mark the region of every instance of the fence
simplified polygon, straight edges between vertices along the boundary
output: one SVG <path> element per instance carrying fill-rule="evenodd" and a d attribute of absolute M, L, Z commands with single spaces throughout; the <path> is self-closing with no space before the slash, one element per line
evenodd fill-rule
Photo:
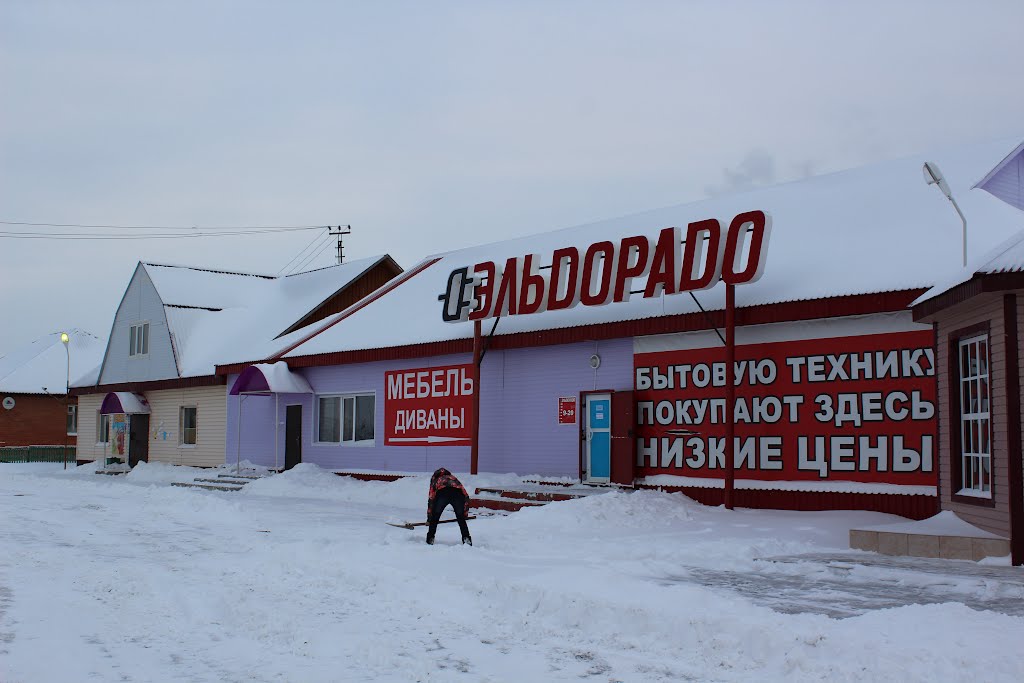
<path fill-rule="evenodd" d="M 0 463 L 20 463 L 43 462 L 57 463 L 66 462 L 74 465 L 76 458 L 76 446 L 11 446 L 9 447 L 0 447 Z"/>

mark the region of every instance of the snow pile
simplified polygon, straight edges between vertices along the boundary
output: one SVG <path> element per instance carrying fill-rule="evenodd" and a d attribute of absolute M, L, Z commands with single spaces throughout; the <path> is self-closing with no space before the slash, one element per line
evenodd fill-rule
<path fill-rule="evenodd" d="M 549 531 L 560 533 L 571 533 L 584 530 L 598 532 L 613 527 L 619 530 L 651 529 L 683 525 L 693 520 L 693 510 L 701 505 L 681 494 L 672 494 L 653 491 L 631 491 L 609 490 L 608 492 L 576 499 L 553 505 L 524 509 L 504 522 L 509 530 L 526 529 L 534 532 Z"/>
<path fill-rule="evenodd" d="M 56 474 L 77 471 L 78 469 L 73 462 L 69 464 L 67 470 L 62 462 L 51 463 L 47 462 L 32 462 L 28 463 L 0 463 L 0 476 L 14 474 L 25 475 Z"/>
<path fill-rule="evenodd" d="M 989 539 L 999 539 L 1004 538 L 974 526 L 963 520 L 952 511 L 946 510 L 924 520 L 885 525 L 866 527 L 859 530 L 906 534 L 915 534 L 935 536 L 956 536 Z"/>
<path fill-rule="evenodd" d="M 300 463 L 288 471 L 252 482 L 241 492 L 246 495 L 281 497 L 311 497 L 356 503 L 392 506 L 406 508 L 425 508 L 431 475 L 427 473 L 408 473 L 394 481 L 366 481 L 348 476 L 340 476 L 313 463 Z M 530 476 L 525 478 L 512 474 L 490 474 L 473 475 L 455 472 L 472 499 L 477 488 L 487 488 L 519 486 L 526 480 L 535 481 L 540 478 Z M 552 486 L 550 492 L 559 492 L 561 488 Z"/>
<path fill-rule="evenodd" d="M 429 478 L 425 476 L 403 478 L 394 482 L 364 481 L 337 475 L 312 463 L 300 463 L 288 471 L 258 480 L 247 485 L 240 493 L 249 496 L 268 496 L 282 498 L 315 498 L 354 503 L 393 505 L 407 508 L 413 500 L 418 504 L 421 498 L 425 503 Z"/>
<path fill-rule="evenodd" d="M 175 482 L 192 482 L 195 478 L 210 476 L 209 470 L 202 468 L 173 465 L 159 462 L 139 462 L 126 476 L 127 480 L 137 484 L 169 484 Z"/>

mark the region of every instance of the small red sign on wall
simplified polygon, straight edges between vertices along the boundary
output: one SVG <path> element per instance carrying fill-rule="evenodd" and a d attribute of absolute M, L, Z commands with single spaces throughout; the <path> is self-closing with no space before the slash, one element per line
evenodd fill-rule
<path fill-rule="evenodd" d="M 577 398 L 573 396 L 571 397 L 559 397 L 558 402 L 558 424 L 576 424 L 577 404 Z"/>

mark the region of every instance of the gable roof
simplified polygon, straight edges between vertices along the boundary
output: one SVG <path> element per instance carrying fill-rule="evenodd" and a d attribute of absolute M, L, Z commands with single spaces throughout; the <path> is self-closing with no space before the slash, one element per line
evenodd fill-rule
<path fill-rule="evenodd" d="M 281 277 L 239 273 L 148 263 L 144 265 L 164 305 L 180 378 L 213 374 L 218 361 L 236 349 L 261 348 L 324 302 L 343 290 L 380 262 L 391 259 L 386 254 Z"/>
<path fill-rule="evenodd" d="M 986 184 L 995 176 L 1024 152 L 1024 140 L 1018 146 L 1011 150 L 1008 154 L 985 174 L 981 179 L 971 187 L 985 189 Z"/>
<path fill-rule="evenodd" d="M 503 263 L 508 257 L 539 253 L 545 266 L 553 249 L 571 245 L 584 248 L 597 241 L 641 234 L 655 237 L 661 229 L 714 217 L 726 224 L 740 212 L 761 208 L 772 215 L 773 226 L 765 273 L 759 281 L 737 288 L 736 303 L 741 307 L 861 294 L 919 290 L 933 285 L 944 264 L 956 265 L 961 258 L 960 221 L 938 190 L 925 184 L 921 171 L 924 160 L 938 162 L 971 224 L 972 244 L 988 246 L 1024 227 L 1024 214 L 973 185 L 1020 143 L 1014 138 L 929 153 L 771 187 L 679 205 L 551 232 L 449 252 L 426 259 L 394 282 L 398 284 L 374 302 L 329 318 L 302 333 L 282 337 L 278 353 L 286 358 L 456 340 L 471 336 L 472 325 L 442 322 L 439 299 L 451 270 L 485 261 Z M 502 318 L 496 329 L 497 335 L 635 320 L 699 312 L 694 299 L 684 294 L 650 299 L 635 297 L 626 302 Z M 706 310 L 724 309 L 724 286 L 695 294 Z M 249 357 L 234 352 L 233 361 L 260 360 L 277 356 Z"/>
<path fill-rule="evenodd" d="M 213 375 L 218 360 L 238 350 L 260 349 L 365 275 L 378 264 L 384 263 L 398 271 L 402 269 L 387 255 L 379 255 L 285 276 L 274 276 L 141 261 L 138 267 L 145 271 L 163 307 L 179 378 Z M 74 386 L 89 386 L 89 382 L 81 381 Z"/>
<path fill-rule="evenodd" d="M 82 330 L 76 328 L 68 331 L 69 339 L 67 352 L 61 340 L 59 332 L 48 334 L 10 352 L 0 356 L 0 393 L 49 394 L 64 394 L 70 364 L 70 377 L 72 386 L 79 381 L 95 382 L 105 345 L 102 340 Z"/>

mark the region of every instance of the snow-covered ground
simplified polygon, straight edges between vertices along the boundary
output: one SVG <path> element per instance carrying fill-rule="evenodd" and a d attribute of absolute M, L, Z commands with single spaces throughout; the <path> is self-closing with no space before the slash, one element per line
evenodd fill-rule
<path fill-rule="evenodd" d="M 437 545 L 426 546 L 423 532 L 388 527 L 383 521 L 420 520 L 425 513 L 426 479 L 416 478 L 392 483 L 360 482 L 334 476 L 309 465 L 253 483 L 234 494 L 169 486 L 210 472 L 145 464 L 126 476 L 104 477 L 80 468 L 66 473 L 57 465 L 0 465 L 0 679 L 6 683 L 62 681 L 678 681 L 788 680 L 1020 681 L 1024 672 L 1024 618 L 966 607 L 995 596 L 1010 603 L 1023 599 L 1012 584 L 904 572 L 898 583 L 912 603 L 916 594 L 949 594 L 948 603 L 851 610 L 849 618 L 833 618 L 784 603 L 773 587 L 799 578 L 802 599 L 819 592 L 818 603 L 844 599 L 847 583 L 861 591 L 876 577 L 893 593 L 893 577 L 881 581 L 884 568 L 861 567 L 821 576 L 807 564 L 756 559 L 805 553 L 847 552 L 847 529 L 896 520 L 888 515 L 859 512 L 800 513 L 706 508 L 678 495 L 653 492 L 610 493 L 470 522 L 475 547 L 461 546 L 455 524 L 440 526 Z M 467 487 L 503 482 L 501 477 L 464 477 Z"/>

